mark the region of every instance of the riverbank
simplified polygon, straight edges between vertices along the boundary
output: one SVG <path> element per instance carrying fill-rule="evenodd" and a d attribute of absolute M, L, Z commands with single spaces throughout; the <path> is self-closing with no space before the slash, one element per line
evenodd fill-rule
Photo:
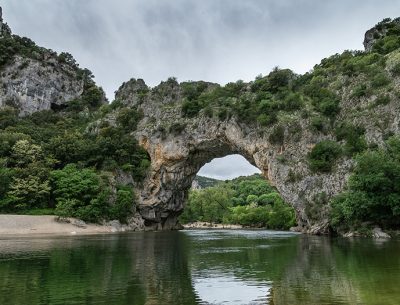
<path fill-rule="evenodd" d="M 24 215 L 0 215 L 0 236 L 9 235 L 21 235 L 44 234 L 74 235 L 79 234 L 95 234 L 102 233 L 123 232 L 128 230 L 117 221 L 112 221 L 103 225 L 97 224 L 88 224 L 78 219 L 70 218 L 60 220 L 58 216 L 42 215 L 38 216 Z"/>

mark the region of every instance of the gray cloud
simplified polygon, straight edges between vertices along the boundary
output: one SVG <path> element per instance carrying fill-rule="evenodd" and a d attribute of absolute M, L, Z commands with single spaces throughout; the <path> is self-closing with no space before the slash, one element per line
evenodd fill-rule
<path fill-rule="evenodd" d="M 1 4 L 5 18 L 15 33 L 30 37 L 40 45 L 59 51 L 67 51 L 73 54 L 79 63 L 93 71 L 97 81 L 106 91 L 109 99 L 113 99 L 113 93 L 121 83 L 133 77 L 142 78 L 152 87 L 170 76 L 176 76 L 180 81 L 201 79 L 221 83 L 242 79 L 248 82 L 260 73 L 266 74 L 275 66 L 290 68 L 299 74 L 309 70 L 323 58 L 346 49 L 362 49 L 363 32 L 385 17 L 397 17 L 400 13 L 400 0 L 337 0 L 333 1 L 307 0 L 177 0 L 169 1 L 153 0 L 2 0 Z"/>

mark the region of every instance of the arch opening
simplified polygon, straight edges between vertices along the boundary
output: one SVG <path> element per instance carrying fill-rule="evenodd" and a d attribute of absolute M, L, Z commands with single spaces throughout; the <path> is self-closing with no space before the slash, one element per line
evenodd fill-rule
<path fill-rule="evenodd" d="M 179 222 L 190 228 L 203 227 L 215 227 L 238 226 L 277 229 L 288 229 L 295 225 L 295 210 L 285 202 L 276 188 L 270 184 L 266 178 L 261 175 L 261 171 L 242 156 L 237 154 L 233 154 L 220 158 L 215 158 L 201 167 L 194 179 L 185 202 L 183 211 L 179 218 Z"/>

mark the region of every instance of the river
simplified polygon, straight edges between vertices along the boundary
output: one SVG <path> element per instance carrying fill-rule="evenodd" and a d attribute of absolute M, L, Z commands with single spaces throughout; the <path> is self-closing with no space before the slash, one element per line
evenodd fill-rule
<path fill-rule="evenodd" d="M 47 236 L 23 238 L 0 237 L 0 305 L 63 304 L 151 305 L 203 304 L 269 304 L 318 305 L 329 304 L 400 305 L 400 240 L 347 239 L 300 235 L 290 233 L 259 230 L 195 230 L 175 232 L 155 232 L 63 237 Z"/>

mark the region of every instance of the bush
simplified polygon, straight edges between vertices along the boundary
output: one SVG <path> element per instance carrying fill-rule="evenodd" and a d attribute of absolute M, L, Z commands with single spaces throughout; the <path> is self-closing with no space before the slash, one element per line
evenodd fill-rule
<path fill-rule="evenodd" d="M 335 134 L 338 141 L 346 140 L 344 150 L 347 155 L 352 156 L 363 151 L 367 148 L 367 144 L 364 136 L 365 132 L 365 129 L 359 126 L 354 126 L 356 125 L 346 123 L 342 123 L 337 126 L 335 130 Z"/>
<path fill-rule="evenodd" d="M 202 108 L 202 107 L 197 100 L 185 100 L 182 105 L 182 111 L 184 115 L 190 118 L 195 117 L 199 112 Z"/>
<path fill-rule="evenodd" d="M 269 126 L 277 122 L 277 117 L 275 113 L 268 114 L 262 113 L 264 114 L 260 114 L 257 118 L 257 122 L 262 126 Z"/>
<path fill-rule="evenodd" d="M 391 71 L 394 76 L 400 76 L 400 62 L 398 63 L 397 63 L 392 67 L 390 71 Z"/>
<path fill-rule="evenodd" d="M 279 125 L 277 126 L 275 126 L 271 133 L 269 137 L 269 141 L 273 144 L 278 145 L 282 145 L 284 142 L 284 134 L 285 130 L 283 126 Z"/>
<path fill-rule="evenodd" d="M 340 110 L 339 105 L 339 101 L 337 98 L 327 97 L 323 99 L 317 104 L 317 110 L 327 117 L 334 117 Z"/>
<path fill-rule="evenodd" d="M 367 86 L 364 84 L 360 84 L 354 88 L 351 96 L 359 98 L 367 95 Z"/>
<path fill-rule="evenodd" d="M 316 172 L 330 172 L 336 160 L 341 156 L 342 152 L 340 145 L 333 141 L 327 140 L 320 142 L 316 144 L 308 156 L 309 164 L 311 171 Z"/>
<path fill-rule="evenodd" d="M 379 95 L 376 99 L 374 104 L 377 105 L 386 105 L 390 103 L 390 96 L 388 95 Z"/>
<path fill-rule="evenodd" d="M 382 72 L 377 74 L 376 74 L 372 80 L 371 84 L 373 88 L 379 88 L 385 86 L 390 83 L 390 81 L 386 74 Z"/>
<path fill-rule="evenodd" d="M 127 221 L 127 217 L 132 214 L 132 211 L 135 203 L 133 191 L 131 187 L 126 187 L 120 186 L 117 191 L 116 198 L 116 200 L 110 211 L 110 218 L 113 219 L 117 219 L 121 222 L 124 223 Z"/>
<path fill-rule="evenodd" d="M 286 97 L 284 101 L 283 108 L 287 111 L 293 111 L 301 109 L 301 108 L 303 105 L 302 96 L 298 93 L 289 93 Z"/>
<path fill-rule="evenodd" d="M 95 86 L 91 86 L 91 87 L 85 90 L 82 96 L 82 100 L 83 104 L 93 108 L 96 108 L 101 105 L 101 101 L 102 102 L 104 97 L 104 93 L 101 88 L 99 88 Z"/>
<path fill-rule="evenodd" d="M 311 126 L 312 130 L 316 131 L 320 131 L 320 132 L 324 131 L 325 121 L 322 117 L 318 116 L 311 118 Z"/>

